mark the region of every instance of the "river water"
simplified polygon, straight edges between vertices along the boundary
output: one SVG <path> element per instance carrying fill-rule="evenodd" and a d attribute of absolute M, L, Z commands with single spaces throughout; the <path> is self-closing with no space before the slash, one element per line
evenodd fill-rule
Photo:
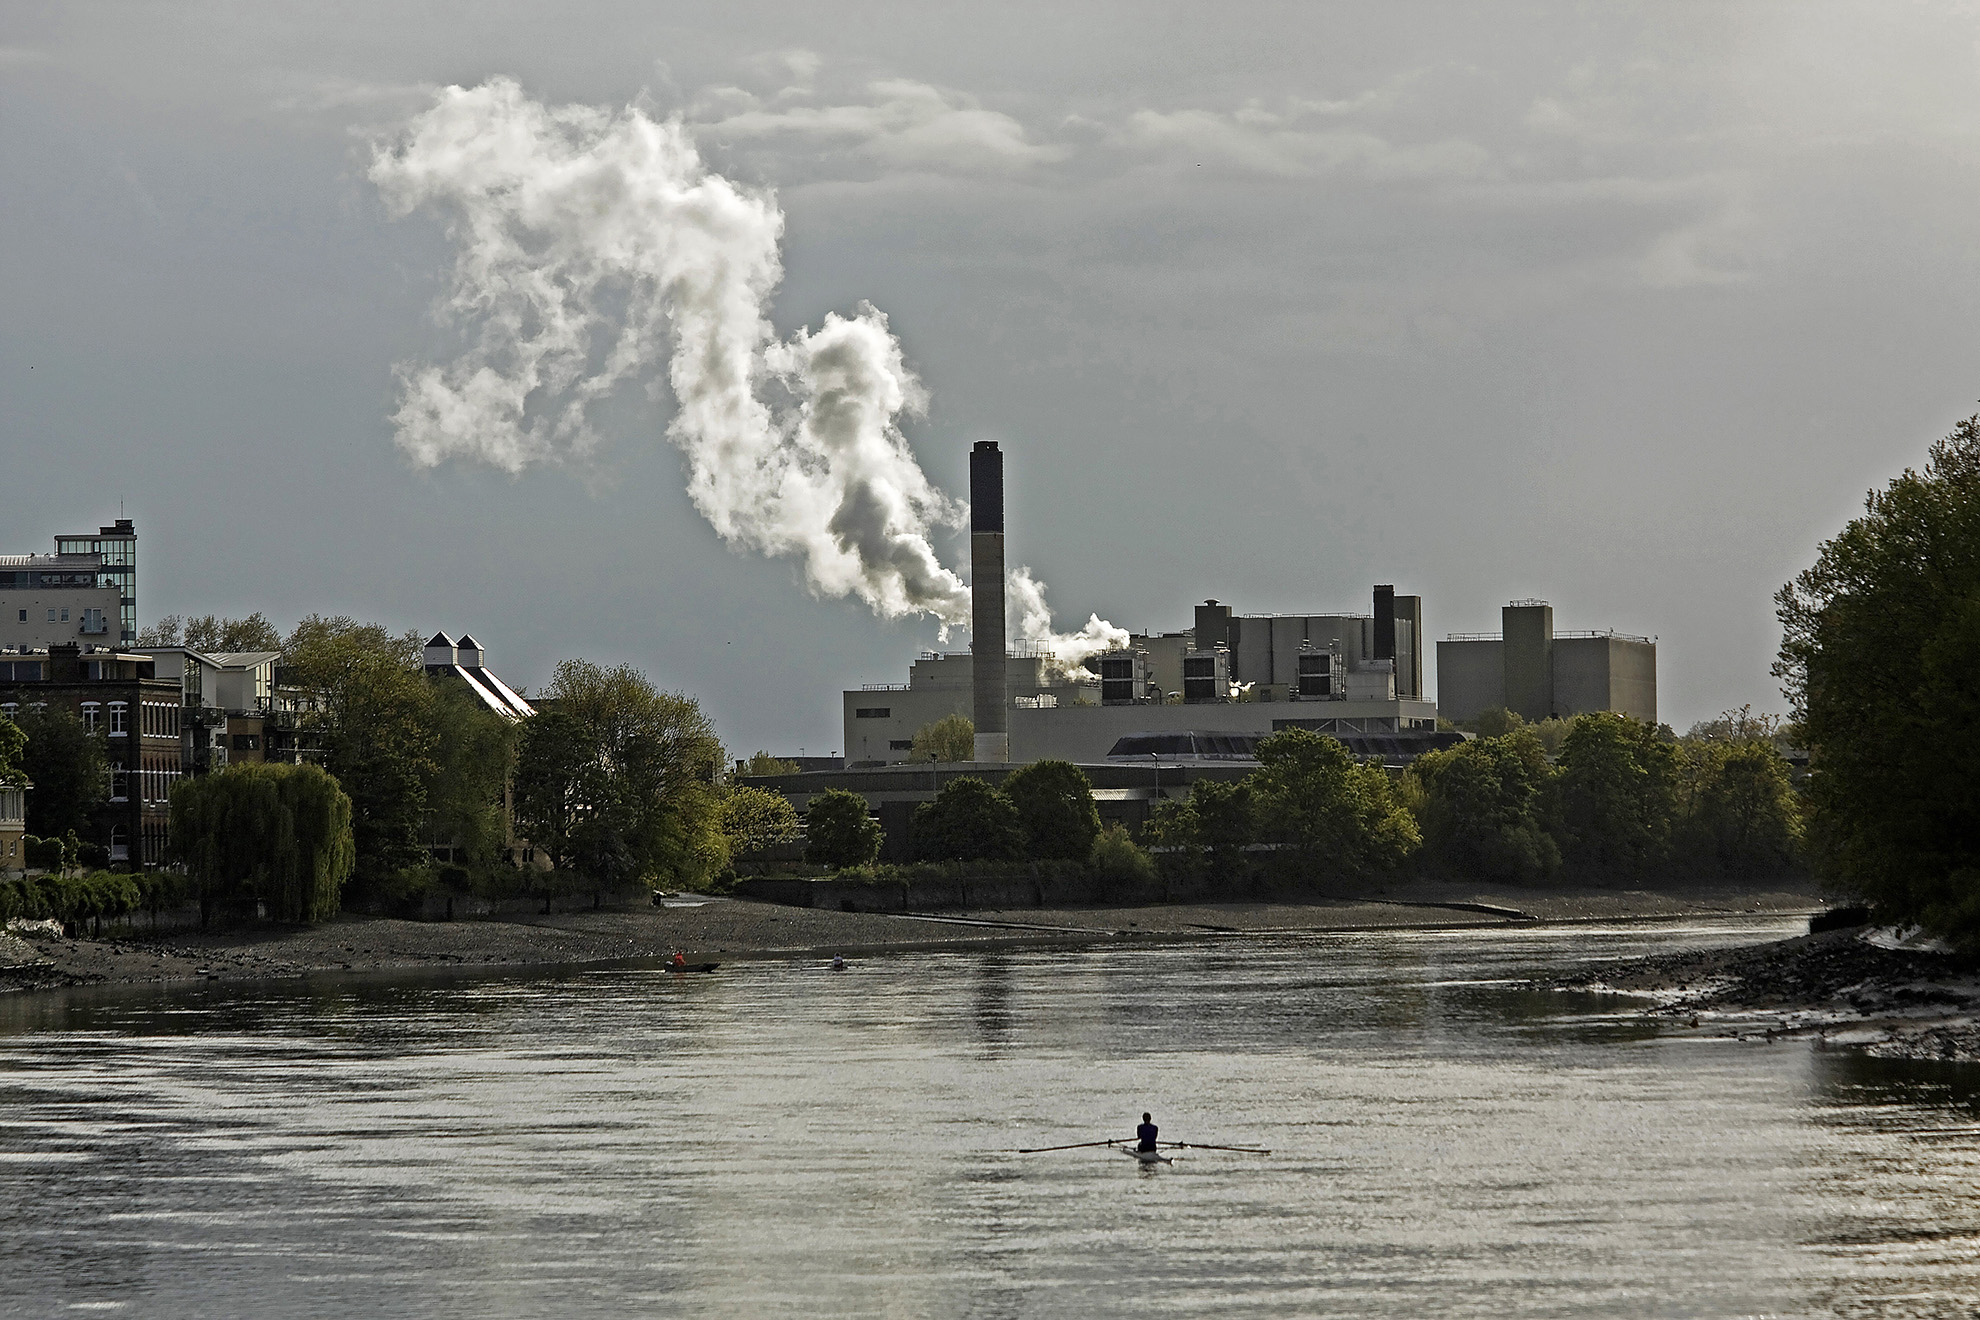
<path fill-rule="evenodd" d="M 1758 919 L 1683 926 L 1376 933 L 1203 944 L 875 956 L 840 974 L 803 961 L 748 962 L 685 978 L 649 969 L 301 982 L 15 996 L 0 1005 L 0 1312 L 39 1316 L 78 1310 L 148 1316 L 1593 1316 L 1971 1315 L 1980 1285 L 1980 1078 L 1968 1067 L 1879 1063 L 1844 1051 L 1660 1033 L 1623 1000 L 1523 991 L 1515 982 L 1606 957 L 1791 934 L 1798 923 Z M 1106 1150 L 1020 1155 L 1012 1149 L 1126 1133 L 1149 1108 L 1169 1139 L 1270 1145 L 1270 1156 L 1198 1151 L 1150 1171 Z"/>

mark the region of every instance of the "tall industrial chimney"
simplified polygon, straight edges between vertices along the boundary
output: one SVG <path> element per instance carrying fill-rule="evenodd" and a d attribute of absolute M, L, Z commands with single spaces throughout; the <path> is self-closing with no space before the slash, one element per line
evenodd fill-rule
<path fill-rule="evenodd" d="M 986 762 L 1009 761 L 1006 701 L 1006 680 L 1004 532 L 1004 494 L 1002 454 L 994 441 L 979 441 L 970 456 L 973 715 L 975 732 L 974 760 Z"/>
<path fill-rule="evenodd" d="M 1396 657 L 1396 602 L 1394 585 L 1389 584 L 1377 584 L 1373 590 L 1374 618 L 1374 658 L 1378 660 L 1387 659 L 1393 661 Z"/>

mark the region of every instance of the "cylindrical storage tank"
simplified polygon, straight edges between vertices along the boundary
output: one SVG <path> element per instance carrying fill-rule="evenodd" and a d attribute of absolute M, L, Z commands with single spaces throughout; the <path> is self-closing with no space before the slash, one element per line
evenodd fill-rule
<path fill-rule="evenodd" d="M 1004 492 L 1002 454 L 995 441 L 980 441 L 970 454 L 973 719 L 976 761 L 1007 762 L 1008 740 L 1006 681 L 1004 530 Z"/>

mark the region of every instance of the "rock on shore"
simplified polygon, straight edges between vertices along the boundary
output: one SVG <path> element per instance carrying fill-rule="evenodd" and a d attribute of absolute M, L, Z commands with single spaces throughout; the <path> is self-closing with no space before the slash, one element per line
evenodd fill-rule
<path fill-rule="evenodd" d="M 1980 968 L 1971 960 L 1930 948 L 1901 947 L 1888 929 L 1856 928 L 1737 948 L 1677 953 L 1608 964 L 1548 984 L 1552 988 L 1652 995 L 1658 1002 L 1645 1011 L 1717 1032 L 1764 1037 L 1815 1036 L 1830 1043 L 1858 1046 L 1881 1057 L 1980 1060 Z"/>

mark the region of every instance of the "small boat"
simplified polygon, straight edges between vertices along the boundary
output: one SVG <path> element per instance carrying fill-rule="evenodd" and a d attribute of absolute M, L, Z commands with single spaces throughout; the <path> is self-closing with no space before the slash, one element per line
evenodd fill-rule
<path fill-rule="evenodd" d="M 1164 1156 L 1158 1151 L 1145 1151 L 1125 1146 L 1121 1148 L 1123 1153 L 1135 1159 L 1143 1165 L 1162 1164 L 1172 1164 L 1173 1160 Z"/>
<path fill-rule="evenodd" d="M 667 970 L 677 973 L 709 973 L 717 969 L 721 964 L 717 962 L 704 962 L 702 963 L 688 963 L 668 964 Z"/>

